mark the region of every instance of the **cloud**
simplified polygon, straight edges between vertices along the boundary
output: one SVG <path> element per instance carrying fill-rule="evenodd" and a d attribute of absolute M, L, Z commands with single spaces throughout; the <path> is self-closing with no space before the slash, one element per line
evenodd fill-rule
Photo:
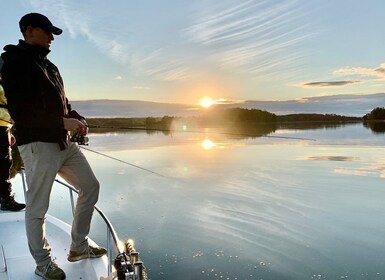
<path fill-rule="evenodd" d="M 385 63 L 382 63 L 379 67 L 375 68 L 354 67 L 350 68 L 342 68 L 335 71 L 334 72 L 335 74 L 344 75 L 355 75 L 366 76 L 370 76 L 378 78 L 382 80 L 385 80 Z"/>
<path fill-rule="evenodd" d="M 208 68 L 208 63 L 213 69 L 238 70 L 252 78 L 258 78 L 277 74 L 281 77 L 283 72 L 291 78 L 298 77 L 304 55 L 299 46 L 301 42 L 314 35 L 314 30 L 305 18 L 311 12 L 312 6 L 303 0 L 272 1 L 268 0 L 255 1 L 247 0 L 239 3 L 235 1 L 190 1 L 187 7 L 178 10 L 179 4 L 174 7 L 179 13 L 165 21 L 156 21 L 157 25 L 141 25 L 134 19 L 152 17 L 152 12 L 140 4 L 125 4 L 124 14 L 120 4 L 111 5 L 104 1 L 93 2 L 69 0 L 51 0 L 41 1 L 29 0 L 30 4 L 37 10 L 48 13 L 74 38 L 81 36 L 89 41 L 104 54 L 116 62 L 129 67 L 131 71 L 139 76 L 145 76 L 162 81 L 177 81 L 191 79 Z M 165 6 L 173 4 L 169 1 Z M 156 14 L 157 20 L 160 14 Z M 167 27 L 167 33 L 163 32 Z"/>
<path fill-rule="evenodd" d="M 150 90 L 151 88 L 146 86 L 136 85 L 131 87 L 132 89 L 141 90 Z"/>
<path fill-rule="evenodd" d="M 35 1 L 30 0 L 30 4 L 34 9 L 38 10 L 47 15 L 55 22 L 68 32 L 73 39 L 79 36 L 83 36 L 92 43 L 102 52 L 108 55 L 112 59 L 116 61 L 125 63 L 129 61 L 128 48 L 125 44 L 115 39 L 111 38 L 111 31 L 108 26 L 103 25 L 103 28 L 94 28 L 101 25 L 98 21 L 97 23 L 98 17 L 94 12 L 92 18 L 89 13 L 91 10 L 98 12 L 98 9 L 93 9 L 92 4 L 82 3 L 77 1 L 57 0 Z M 55 6 L 55 10 L 51 8 Z"/>
<path fill-rule="evenodd" d="M 340 87 L 345 86 L 356 83 L 358 83 L 361 81 L 353 80 L 350 80 L 346 81 L 340 81 L 322 82 L 313 82 L 303 83 L 299 84 L 300 87 L 307 88 L 314 88 L 333 87 Z"/>
<path fill-rule="evenodd" d="M 171 81 L 184 80 L 190 78 L 190 71 L 189 67 L 183 65 L 183 63 L 178 61 L 161 62 L 156 58 L 150 58 L 146 59 L 143 59 L 139 61 L 135 60 L 138 63 L 134 63 L 142 73 L 152 77 L 158 80 L 165 81 Z"/>
<path fill-rule="evenodd" d="M 122 80 L 123 79 L 122 76 L 118 75 L 120 76 L 117 76 L 113 79 L 118 80 Z"/>
<path fill-rule="evenodd" d="M 214 100 L 215 104 L 240 104 L 246 102 L 243 100 L 234 100 L 228 99 L 221 98 Z"/>
<path fill-rule="evenodd" d="M 196 23 L 185 29 L 184 36 L 201 47 L 212 51 L 209 55 L 211 61 L 215 61 L 219 66 L 231 68 L 236 67 L 253 76 L 260 76 L 265 74 L 280 73 L 286 69 L 296 69 L 303 56 L 296 47 L 304 40 L 312 35 L 309 26 L 303 23 L 303 18 L 307 13 L 308 7 L 294 0 L 271 3 L 271 1 L 243 1 L 236 5 L 228 5 L 227 1 L 209 5 L 204 1 L 204 9 L 200 9 L 201 14 L 196 17 Z"/>
<path fill-rule="evenodd" d="M 337 75 L 350 76 L 362 76 L 373 77 L 377 78 L 381 80 L 385 80 L 385 63 L 381 63 L 379 67 L 375 68 L 356 67 L 344 68 L 339 69 L 334 71 L 333 74 Z M 316 88 L 337 87 L 341 87 L 353 84 L 366 82 L 363 80 L 339 80 L 341 81 L 321 82 L 307 82 L 296 85 L 303 88 Z"/>

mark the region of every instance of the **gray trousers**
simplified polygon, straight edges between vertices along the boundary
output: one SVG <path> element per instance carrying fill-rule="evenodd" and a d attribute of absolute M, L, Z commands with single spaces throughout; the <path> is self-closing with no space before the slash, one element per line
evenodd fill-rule
<path fill-rule="evenodd" d="M 32 255 L 37 265 L 44 265 L 51 261 L 51 250 L 48 242 L 46 238 L 45 223 L 45 216 L 49 207 L 49 201 L 53 183 L 57 174 L 60 176 L 79 191 L 71 233 L 72 241 L 70 246 L 70 250 L 77 251 L 84 250 L 88 245 L 87 236 L 89 233 L 91 220 L 95 205 L 98 199 L 100 186 L 89 164 L 77 145 L 71 141 L 67 149 L 61 151 L 57 143 L 35 142 L 19 146 L 19 150 L 24 163 L 28 188 L 26 196 L 26 230 L 29 248 Z"/>

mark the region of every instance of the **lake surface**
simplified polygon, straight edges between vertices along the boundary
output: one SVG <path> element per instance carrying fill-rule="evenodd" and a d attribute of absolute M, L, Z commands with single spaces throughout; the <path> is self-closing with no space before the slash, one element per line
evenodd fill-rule
<path fill-rule="evenodd" d="M 350 125 L 307 129 L 279 129 L 269 136 L 277 136 L 314 139 L 308 140 L 269 137 L 251 138 L 231 137 L 208 130 L 204 133 L 175 133 L 171 135 L 160 133 L 130 132 L 99 134 L 90 134 L 90 144 L 86 148 L 130 163 L 126 164 L 87 150 L 84 151 L 101 183 L 102 188 L 98 205 L 109 217 L 122 240 L 132 238 L 148 269 L 150 278 L 154 280 L 169 279 L 239 279 L 385 279 L 385 135 L 373 132 L 359 123 Z M 69 222 L 71 221 L 70 206 L 63 191 L 55 187 L 50 212 Z M 103 245 L 105 229 L 95 214 L 92 238 Z M 137 166 L 165 176 L 163 177 L 136 167 Z M 16 177 L 14 189 L 19 189 Z"/>

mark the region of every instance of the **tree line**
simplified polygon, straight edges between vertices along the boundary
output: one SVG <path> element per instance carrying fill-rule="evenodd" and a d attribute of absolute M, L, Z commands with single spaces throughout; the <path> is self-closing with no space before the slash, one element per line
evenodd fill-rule
<path fill-rule="evenodd" d="M 220 109 L 210 110 L 198 116 L 186 117 L 165 116 L 161 117 L 133 118 L 91 118 L 87 120 L 91 127 L 100 126 L 100 128 L 94 129 L 93 127 L 92 132 L 104 132 L 113 130 L 113 127 L 122 127 L 156 129 L 160 129 L 165 130 L 174 128 L 172 126 L 177 122 L 183 122 L 192 125 L 201 127 L 208 126 L 230 126 L 234 124 L 246 127 L 255 124 L 268 124 L 290 122 L 339 122 L 362 121 L 362 118 L 358 117 L 352 117 L 333 114 L 301 114 L 277 115 L 267 111 L 256 109 L 232 108 Z"/>
<path fill-rule="evenodd" d="M 363 117 L 364 122 L 365 121 L 370 121 L 385 120 L 385 108 L 383 107 L 378 107 L 374 109 L 371 112 L 367 114 Z"/>

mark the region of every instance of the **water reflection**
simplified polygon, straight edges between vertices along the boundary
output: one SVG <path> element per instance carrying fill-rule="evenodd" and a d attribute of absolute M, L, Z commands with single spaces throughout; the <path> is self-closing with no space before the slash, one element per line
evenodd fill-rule
<path fill-rule="evenodd" d="M 155 135 L 160 134 L 168 136 L 170 135 L 172 136 L 181 132 L 187 133 L 202 134 L 223 135 L 231 139 L 235 139 L 254 138 L 263 136 L 267 135 L 276 131 L 278 127 L 277 123 L 268 123 L 264 124 L 254 123 L 228 123 L 224 125 L 212 127 L 203 127 L 196 125 L 191 124 L 179 123 L 176 121 L 171 130 L 154 129 L 150 129 L 146 130 L 145 128 L 138 129 L 132 128 L 127 129 L 112 128 L 91 128 L 89 132 L 94 134 L 107 133 L 142 133 L 144 132 L 150 135 Z"/>
<path fill-rule="evenodd" d="M 334 129 L 345 127 L 351 125 L 356 125 L 361 123 L 361 121 L 341 122 L 325 122 L 321 121 L 317 122 L 308 121 L 310 122 L 305 122 L 301 121 L 303 122 L 286 122 L 279 123 L 279 129 L 284 129 L 307 130 L 324 129 L 328 130 L 329 129 Z"/>
<path fill-rule="evenodd" d="M 318 156 L 308 156 L 305 158 L 303 159 L 307 160 L 324 161 L 324 160 L 329 161 L 352 161 L 359 160 L 359 158 L 355 157 L 340 156 L 330 155 L 322 155 Z"/>
<path fill-rule="evenodd" d="M 376 162 L 370 162 L 362 165 L 356 168 L 337 168 L 335 171 L 336 173 L 345 174 L 356 176 L 369 176 L 376 177 L 385 178 L 385 158 L 380 156 Z"/>
<path fill-rule="evenodd" d="M 274 135 L 314 138 L 318 141 L 306 141 L 268 138 L 236 137 L 221 134 L 179 133 L 169 136 L 139 132 L 90 135 L 90 148 L 100 152 L 166 175 L 171 178 L 163 178 L 134 167 L 123 164 L 90 152 L 84 151 L 101 183 L 101 194 L 98 204 L 108 215 L 122 239 L 133 238 L 148 268 L 151 279 L 162 280 L 178 279 L 195 280 L 229 279 L 234 280 L 260 279 L 281 280 L 336 279 L 378 279 L 385 274 L 385 226 L 383 218 L 385 212 L 383 179 L 385 167 L 383 154 L 384 138 L 372 133 L 360 123 L 344 126 L 314 129 L 277 129 Z M 103 244 L 105 229 L 96 220 L 92 237 Z M 56 203 L 51 205 L 50 211 L 62 214 L 69 206 Z M 60 193 L 54 188 L 53 197 L 60 197 Z"/>
<path fill-rule="evenodd" d="M 367 121 L 366 123 L 365 121 L 363 125 L 371 130 L 375 133 L 378 134 L 384 134 L 385 132 L 385 122 L 383 121 Z"/>

